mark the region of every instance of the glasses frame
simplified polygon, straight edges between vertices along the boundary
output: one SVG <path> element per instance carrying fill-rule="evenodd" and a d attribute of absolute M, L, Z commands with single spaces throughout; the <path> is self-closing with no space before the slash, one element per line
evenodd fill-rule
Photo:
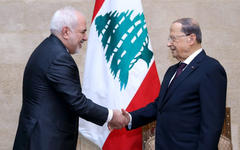
<path fill-rule="evenodd" d="M 176 42 L 177 38 L 184 37 L 186 37 L 192 34 L 182 34 L 184 35 L 180 35 L 170 36 L 168 38 L 168 42 L 172 43 L 175 42 Z"/>

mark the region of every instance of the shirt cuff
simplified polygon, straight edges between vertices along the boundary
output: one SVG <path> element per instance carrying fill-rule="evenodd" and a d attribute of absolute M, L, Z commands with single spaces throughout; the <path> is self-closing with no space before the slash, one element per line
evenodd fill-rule
<path fill-rule="evenodd" d="M 107 122 L 111 121 L 113 117 L 113 110 L 109 109 L 108 110 L 108 115 Z"/>
<path fill-rule="evenodd" d="M 130 120 L 127 127 L 130 131 L 132 127 L 132 117 L 130 113 L 129 114 Z"/>

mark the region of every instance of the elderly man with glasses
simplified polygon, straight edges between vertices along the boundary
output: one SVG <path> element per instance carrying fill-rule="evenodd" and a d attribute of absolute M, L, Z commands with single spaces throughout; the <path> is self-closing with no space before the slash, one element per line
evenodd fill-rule
<path fill-rule="evenodd" d="M 127 128 L 130 130 L 134 129 L 156 120 L 156 129 L 155 150 L 217 150 L 217 147 L 224 120 L 226 100 L 227 78 L 225 70 L 217 60 L 206 55 L 206 53 L 201 46 L 202 38 L 201 30 L 199 25 L 193 18 L 182 18 L 173 22 L 170 28 L 169 40 L 167 45 L 170 49 L 174 58 L 176 58 L 179 62 L 168 69 L 164 77 L 159 95 L 155 100 L 155 101 L 140 109 L 129 113 L 124 110 L 124 114 L 128 120 Z"/>

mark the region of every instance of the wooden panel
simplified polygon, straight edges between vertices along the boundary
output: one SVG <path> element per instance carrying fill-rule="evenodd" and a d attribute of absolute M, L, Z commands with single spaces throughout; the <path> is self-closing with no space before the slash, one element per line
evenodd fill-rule
<path fill-rule="evenodd" d="M 226 110 L 224 123 L 222 131 L 222 135 L 230 139 L 231 141 L 231 119 L 230 115 L 231 111 L 230 113 L 230 107 L 227 107 Z"/>

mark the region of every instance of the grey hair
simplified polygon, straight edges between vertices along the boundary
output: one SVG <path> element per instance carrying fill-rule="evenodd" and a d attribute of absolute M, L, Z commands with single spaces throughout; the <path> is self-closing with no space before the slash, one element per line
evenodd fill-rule
<path fill-rule="evenodd" d="M 68 7 L 65 7 L 56 11 L 53 16 L 51 20 L 50 27 L 50 32 L 53 34 L 57 34 L 61 33 L 63 27 L 68 27 L 72 30 L 74 29 L 77 24 L 77 20 L 76 9 L 70 6 L 66 6 Z"/>
<path fill-rule="evenodd" d="M 196 36 L 196 41 L 199 43 L 203 42 L 202 41 L 202 35 L 201 31 L 200 26 L 194 19 L 190 18 L 182 18 L 180 19 L 179 19 L 173 22 L 173 23 L 177 23 L 175 22 L 182 24 L 182 28 L 181 30 L 184 34 L 185 32 L 185 35 L 195 34 Z"/>

